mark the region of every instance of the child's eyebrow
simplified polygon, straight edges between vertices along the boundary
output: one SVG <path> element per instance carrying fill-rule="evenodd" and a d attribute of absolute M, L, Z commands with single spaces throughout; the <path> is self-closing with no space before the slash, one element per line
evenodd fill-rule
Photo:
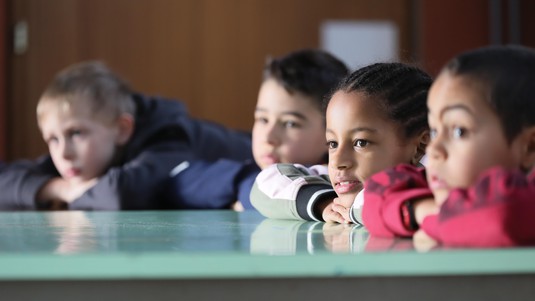
<path fill-rule="evenodd" d="M 307 117 L 303 114 L 299 112 L 295 111 L 288 111 L 286 112 L 282 112 L 282 115 L 290 115 L 296 117 L 300 119 L 307 120 Z"/>
<path fill-rule="evenodd" d="M 367 132 L 374 133 L 378 132 L 378 130 L 374 128 L 366 127 L 357 127 L 350 130 L 349 131 L 350 133 Z M 328 128 L 327 127 L 326 132 L 334 133 L 333 132 L 333 130 L 332 130 Z"/>
<path fill-rule="evenodd" d="M 475 118 L 475 114 L 470 110 L 470 108 L 462 104 L 456 104 L 448 106 L 447 106 L 440 111 L 439 117 L 441 118 L 447 113 L 453 110 L 460 110 L 464 111 L 470 115 L 474 116 Z"/>
<path fill-rule="evenodd" d="M 303 120 L 307 120 L 308 118 L 303 114 L 297 111 L 284 111 L 279 114 L 281 115 L 290 115 L 298 118 Z M 255 112 L 268 112 L 268 110 L 266 109 L 256 107 Z"/>
<path fill-rule="evenodd" d="M 352 129 L 349 131 L 353 133 L 358 132 L 377 132 L 377 129 L 368 127 L 357 127 Z"/>

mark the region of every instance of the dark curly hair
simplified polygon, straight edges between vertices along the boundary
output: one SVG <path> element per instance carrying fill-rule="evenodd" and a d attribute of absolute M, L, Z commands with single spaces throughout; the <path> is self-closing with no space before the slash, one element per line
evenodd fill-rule
<path fill-rule="evenodd" d="M 424 130 L 428 129 L 426 100 L 429 89 L 432 83 L 432 79 L 427 73 L 416 67 L 401 63 L 377 63 L 358 69 L 341 81 L 337 88 L 324 100 L 324 107 L 326 108 L 332 96 L 338 91 L 342 91 L 346 93 L 357 92 L 362 92 L 371 98 L 384 113 L 388 118 L 401 126 L 404 130 L 405 137 L 409 138 L 420 133 Z"/>

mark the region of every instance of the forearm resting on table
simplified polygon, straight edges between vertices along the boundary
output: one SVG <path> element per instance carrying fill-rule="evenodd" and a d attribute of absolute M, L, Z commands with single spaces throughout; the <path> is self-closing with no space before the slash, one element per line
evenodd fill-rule
<path fill-rule="evenodd" d="M 422 199 L 416 200 L 413 203 L 414 216 L 418 225 L 421 225 L 425 217 L 429 215 L 437 214 L 439 210 L 439 208 L 435 202 L 436 201 L 432 198 L 426 198 Z"/>
<path fill-rule="evenodd" d="M 93 179 L 88 181 L 77 183 L 72 183 L 60 177 L 56 177 L 45 183 L 42 188 L 38 191 L 36 199 L 41 202 L 46 201 L 57 201 L 69 203 L 80 197 L 83 193 L 96 184 L 97 179 Z"/>

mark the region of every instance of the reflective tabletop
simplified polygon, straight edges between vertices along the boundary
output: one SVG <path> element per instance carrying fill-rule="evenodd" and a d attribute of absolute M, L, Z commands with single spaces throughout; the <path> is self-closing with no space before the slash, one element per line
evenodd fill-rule
<path fill-rule="evenodd" d="M 266 219 L 256 212 L 236 212 L 228 210 L 208 211 L 133 211 L 111 212 L 0 212 L 0 275 L 0 279 L 90 279 L 157 278 L 162 279 L 197 278 L 273 277 L 392 276 L 520 274 L 535 274 L 535 248 L 526 248 L 481 250 L 445 249 L 436 248 L 429 250 L 415 246 L 410 239 L 382 239 L 370 237 L 365 229 L 358 226 L 299 221 Z"/>

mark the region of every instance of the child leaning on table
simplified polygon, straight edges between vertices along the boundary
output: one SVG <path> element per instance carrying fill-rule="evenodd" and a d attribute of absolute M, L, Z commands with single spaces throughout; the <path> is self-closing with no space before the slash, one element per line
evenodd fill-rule
<path fill-rule="evenodd" d="M 325 124 L 322 108 L 322 99 L 336 86 L 338 82 L 349 73 L 345 64 L 328 52 L 317 49 L 302 49 L 269 60 L 265 66 L 254 113 L 254 123 L 252 131 L 252 151 L 255 159 L 248 162 L 238 162 L 234 160 L 223 159 L 215 161 L 191 161 L 187 167 L 172 179 L 169 191 L 172 208 L 204 209 L 211 208 L 232 208 L 236 210 L 253 209 L 249 199 L 249 194 L 255 178 L 261 169 L 280 162 L 295 162 L 307 165 L 322 164 L 326 163 L 327 148 L 324 141 Z"/>
<path fill-rule="evenodd" d="M 373 174 L 386 168 L 402 163 L 417 165 L 424 154 L 424 150 L 429 137 L 427 122 L 427 111 L 425 104 L 427 93 L 432 81 L 426 73 L 415 67 L 400 63 L 377 63 L 357 70 L 343 80 L 331 96 L 327 98 L 326 123 L 326 139 L 329 150 L 328 177 L 321 166 L 314 166 L 308 169 L 301 165 L 289 164 L 279 164 L 265 169 L 258 175 L 251 193 L 251 202 L 265 217 L 285 219 L 299 219 L 347 223 L 350 219 L 357 223 L 362 223 L 360 214 L 362 206 L 361 195 L 362 183 Z"/>
<path fill-rule="evenodd" d="M 146 97 L 132 92 L 125 82 L 100 62 L 85 62 L 71 66 L 57 74 L 38 101 L 37 112 L 38 126 L 51 154 L 34 161 L 16 161 L 0 167 L 0 210 L 28 210 L 51 209 L 93 210 L 146 209 L 162 209 L 162 200 L 159 193 L 166 182 L 172 169 L 183 161 L 197 158 L 214 159 L 225 157 L 240 159 L 252 158 L 249 134 L 228 130 L 216 124 L 190 118 L 181 102 Z"/>
<path fill-rule="evenodd" d="M 446 65 L 431 88 L 428 100 L 431 141 L 427 148 L 428 159 L 425 171 L 411 166 L 400 166 L 373 176 L 366 184 L 365 203 L 363 213 L 364 222 L 372 235 L 381 236 L 412 236 L 416 231 L 415 240 L 432 240 L 446 246 L 491 247 L 523 245 L 535 245 L 535 177 L 531 172 L 535 162 L 535 50 L 518 46 L 493 46 L 470 51 L 459 55 Z"/>

